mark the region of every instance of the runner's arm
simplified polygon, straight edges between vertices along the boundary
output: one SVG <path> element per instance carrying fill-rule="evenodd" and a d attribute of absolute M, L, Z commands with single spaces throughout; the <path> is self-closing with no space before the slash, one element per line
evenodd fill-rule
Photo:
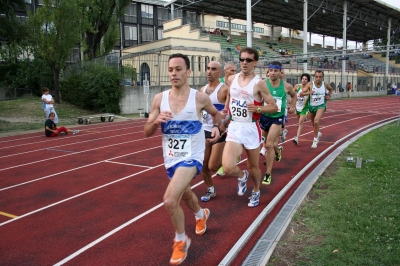
<path fill-rule="evenodd" d="M 288 108 L 289 113 L 293 113 L 295 110 L 297 99 L 297 95 L 294 90 L 291 84 L 287 83 L 285 83 L 285 89 L 286 93 L 290 95 L 291 99 L 290 102 L 290 106 Z"/>
<path fill-rule="evenodd" d="M 258 82 L 257 82 L 255 86 L 258 90 L 263 100 L 266 104 L 267 105 L 260 106 L 261 112 L 262 113 L 273 113 L 278 111 L 278 108 L 273 97 L 272 96 L 267 86 L 265 81 L 261 80 Z"/>
<path fill-rule="evenodd" d="M 162 97 L 162 93 L 159 93 L 154 97 L 151 108 L 151 112 L 150 113 L 147 121 L 144 127 L 144 133 L 146 137 L 149 137 L 153 135 L 156 131 L 160 123 L 164 123 L 171 119 L 172 117 L 172 113 L 167 111 L 165 111 L 160 113 L 160 108 Z"/>

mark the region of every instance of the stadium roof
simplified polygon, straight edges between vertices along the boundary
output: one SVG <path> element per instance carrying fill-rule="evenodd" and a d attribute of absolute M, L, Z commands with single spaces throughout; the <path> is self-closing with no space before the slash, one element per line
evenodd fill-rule
<path fill-rule="evenodd" d="M 347 40 L 360 42 L 364 42 L 375 39 L 387 38 L 388 18 L 392 17 L 391 26 L 392 34 L 399 34 L 400 26 L 400 10 L 379 0 L 347 0 Z M 303 30 L 303 0 L 252 0 L 252 18 L 253 22 L 261 23 L 289 28 L 297 30 Z M 340 38 L 343 38 L 343 4 L 345 0 L 308 0 L 308 32 Z M 246 20 L 246 0 L 174 0 L 165 3 L 174 3 L 175 9 L 182 8 L 185 10 L 208 14 L 213 14 L 228 17 Z"/>

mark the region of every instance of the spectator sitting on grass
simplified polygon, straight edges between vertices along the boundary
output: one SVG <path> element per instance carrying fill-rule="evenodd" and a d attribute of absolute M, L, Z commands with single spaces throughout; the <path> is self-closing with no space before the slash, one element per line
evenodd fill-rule
<path fill-rule="evenodd" d="M 46 137 L 54 137 L 60 134 L 63 135 L 68 134 L 66 133 L 71 133 L 74 135 L 78 133 L 80 131 L 78 130 L 70 130 L 65 127 L 62 127 L 58 128 L 54 122 L 55 114 L 56 113 L 52 112 L 49 115 L 49 116 L 45 123 L 45 133 Z"/>

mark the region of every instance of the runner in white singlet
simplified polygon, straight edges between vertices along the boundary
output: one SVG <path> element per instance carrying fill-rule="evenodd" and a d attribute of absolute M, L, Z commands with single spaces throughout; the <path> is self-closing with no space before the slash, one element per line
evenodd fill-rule
<path fill-rule="evenodd" d="M 165 165 L 170 181 L 164 195 L 164 205 L 175 229 L 175 235 L 172 255 L 169 263 L 174 265 L 182 263 L 185 259 L 191 240 L 185 233 L 184 214 L 180 204 L 181 198 L 194 213 L 196 220 L 196 235 L 203 235 L 206 230 L 206 222 L 210 214 L 209 209 L 200 208 L 197 197 L 192 191 L 190 185 L 191 180 L 201 171 L 204 156 L 205 142 L 204 132 L 202 128 L 201 113 L 203 109 L 212 116 L 213 123 L 217 127 L 213 127 L 210 141 L 215 141 L 220 137 L 219 128 L 221 121 L 221 114 L 214 106 L 207 95 L 190 88 L 188 84 L 188 78 L 191 72 L 189 58 L 182 54 L 174 54 L 169 57 L 168 64 L 168 72 L 172 86 L 170 90 L 158 94 L 154 97 L 147 123 L 145 124 L 144 131 L 146 137 L 154 136 L 160 124 L 162 128 L 162 143 Z"/>

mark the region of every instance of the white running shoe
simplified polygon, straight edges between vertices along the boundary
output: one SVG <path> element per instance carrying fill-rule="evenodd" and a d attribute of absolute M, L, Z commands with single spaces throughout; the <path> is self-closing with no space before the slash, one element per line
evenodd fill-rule
<path fill-rule="evenodd" d="M 297 137 L 296 136 L 293 140 L 294 144 L 297 145 L 298 145 L 299 141 Z"/>
<path fill-rule="evenodd" d="M 73 135 L 75 135 L 79 133 L 79 130 L 73 130 Z"/>
<path fill-rule="evenodd" d="M 313 144 L 312 144 L 311 148 L 317 148 L 317 145 L 319 141 L 317 138 L 317 140 L 313 140 Z"/>

